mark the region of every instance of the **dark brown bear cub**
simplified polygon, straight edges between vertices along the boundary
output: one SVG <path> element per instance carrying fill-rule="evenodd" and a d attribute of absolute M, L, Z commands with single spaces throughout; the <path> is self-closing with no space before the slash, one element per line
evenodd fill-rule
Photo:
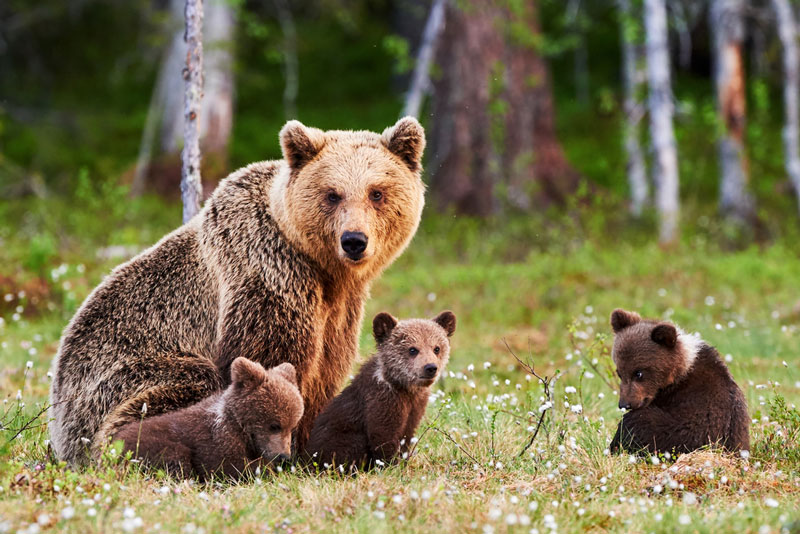
<path fill-rule="evenodd" d="M 247 470 L 254 471 L 257 467 L 290 458 L 292 433 L 303 415 L 303 402 L 298 389 L 294 367 L 288 362 L 267 370 L 258 364 L 240 356 L 233 362 L 231 370 L 232 382 L 228 388 L 189 407 L 124 425 L 113 438 L 124 441 L 124 449 L 132 451 L 147 463 L 164 468 L 172 474 L 203 479 L 218 474 L 236 478 Z"/>
<path fill-rule="evenodd" d="M 414 319 L 399 321 L 387 313 L 380 313 L 373 319 L 373 332 L 377 345 L 377 353 L 363 365 L 355 378 L 323 411 L 314 423 L 306 450 L 306 458 L 320 466 L 333 464 L 368 468 L 376 464 L 391 462 L 398 454 L 406 452 L 427 406 L 431 387 L 443 370 L 449 358 L 450 347 L 448 338 L 455 332 L 456 318 L 451 311 L 443 311 L 432 320 Z"/>
<path fill-rule="evenodd" d="M 687 334 L 669 322 L 642 319 L 637 313 L 616 309 L 611 316 L 611 323 L 615 336 L 612 355 L 620 378 L 619 407 L 629 409 L 620 423 L 610 446 L 611 451 L 688 452 L 708 445 L 719 446 L 732 451 L 749 450 L 749 419 L 745 398 L 716 350 L 695 335 Z"/>

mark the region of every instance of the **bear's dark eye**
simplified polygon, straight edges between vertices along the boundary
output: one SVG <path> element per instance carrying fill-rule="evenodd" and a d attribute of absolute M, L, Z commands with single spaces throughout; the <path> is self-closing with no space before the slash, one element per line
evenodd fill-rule
<path fill-rule="evenodd" d="M 340 202 L 342 198 L 341 197 L 340 195 L 334 192 L 329 192 L 326 197 L 328 202 L 332 204 L 336 204 Z"/>
<path fill-rule="evenodd" d="M 370 199 L 374 202 L 378 202 L 382 200 L 383 198 L 383 193 L 380 191 L 375 190 L 370 193 Z"/>
<path fill-rule="evenodd" d="M 412 356 L 416 356 L 419 352 L 418 348 L 412 347 L 409 350 L 409 354 Z"/>
<path fill-rule="evenodd" d="M 640 380 L 643 378 L 643 374 L 642 371 L 635 371 L 633 374 L 633 379 L 636 380 Z"/>
<path fill-rule="evenodd" d="M 269 427 L 270 432 L 275 433 L 277 433 L 281 431 L 281 426 L 278 424 L 272 423 Z"/>
<path fill-rule="evenodd" d="M 440 352 L 440 347 L 438 346 L 437 345 L 434 349 L 434 354 L 438 355 Z"/>

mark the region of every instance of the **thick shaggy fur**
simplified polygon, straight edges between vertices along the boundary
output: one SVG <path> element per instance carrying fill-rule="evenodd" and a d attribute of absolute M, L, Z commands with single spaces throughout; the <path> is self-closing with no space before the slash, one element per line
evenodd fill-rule
<path fill-rule="evenodd" d="M 291 120 L 280 134 L 285 160 L 252 164 L 222 181 L 199 215 L 138 256 L 115 269 L 87 299 L 65 330 L 53 367 L 51 441 L 58 457 L 78 465 L 89 457 L 89 444 L 103 442 L 126 423 L 139 420 L 142 403 L 148 403 L 148 417 L 190 405 L 229 384 L 231 361 L 242 355 L 269 368 L 287 361 L 295 366 L 306 412 L 295 435 L 296 446 L 305 444 L 313 419 L 341 387 L 355 357 L 364 304 L 371 282 L 404 250 L 417 229 L 424 201 L 424 187 L 419 174 L 425 134 L 416 120 L 407 117 L 382 133 L 316 130 Z M 360 234 L 368 244 L 355 259 L 344 251 L 344 234 Z"/>
<path fill-rule="evenodd" d="M 259 364 L 240 357 L 231 366 L 232 384 L 223 392 L 216 393 L 192 406 L 124 425 L 112 438 L 124 441 L 124 450 L 131 450 L 148 464 L 164 468 L 173 475 L 206 479 L 218 474 L 234 478 L 278 460 L 287 460 L 291 453 L 291 436 L 303 414 L 303 402 L 296 384 L 295 368 L 290 364 L 285 363 L 267 371 Z"/>
<path fill-rule="evenodd" d="M 631 409 L 624 415 L 610 446 L 611 451 L 687 452 L 709 445 L 720 446 L 729 450 L 749 450 L 749 418 L 745 399 L 716 349 L 703 342 L 698 336 L 686 334 L 670 323 L 643 319 L 638 314 L 616 309 L 610 319 L 615 334 L 613 357 L 621 380 L 619 406 Z"/>
<path fill-rule="evenodd" d="M 377 461 L 388 463 L 407 450 L 426 408 L 431 387 L 443 370 L 449 358 L 449 338 L 455 330 L 456 320 L 452 312 L 444 311 L 432 320 L 412 319 L 399 322 L 387 313 L 378 314 L 373 321 L 373 331 L 377 344 L 377 352 L 361 369 L 350 385 L 337 396 L 316 420 L 306 449 L 305 460 L 315 462 L 319 465 L 332 464 L 360 467 L 370 467 Z"/>

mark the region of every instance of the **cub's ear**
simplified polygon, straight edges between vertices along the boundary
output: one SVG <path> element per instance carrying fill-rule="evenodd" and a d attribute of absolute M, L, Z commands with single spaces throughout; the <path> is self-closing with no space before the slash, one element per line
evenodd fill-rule
<path fill-rule="evenodd" d="M 373 322 L 373 334 L 376 341 L 379 344 L 385 341 L 389 336 L 394 328 L 398 323 L 397 319 L 388 313 L 384 312 L 381 312 L 374 317 Z"/>
<path fill-rule="evenodd" d="M 656 343 L 670 349 L 676 348 L 678 333 L 676 327 L 671 324 L 663 323 L 658 325 L 651 331 L 651 339 Z"/>
<path fill-rule="evenodd" d="M 630 312 L 620 309 L 615 309 L 611 315 L 610 321 L 613 331 L 616 333 L 628 327 L 640 322 L 642 319 L 638 313 L 634 312 Z"/>
<path fill-rule="evenodd" d="M 273 371 L 279 374 L 280 376 L 296 386 L 298 385 L 296 370 L 294 366 L 291 363 L 285 362 L 271 369 Z"/>
<path fill-rule="evenodd" d="M 325 143 L 325 137 L 324 132 L 318 129 L 306 127 L 300 122 L 296 120 L 292 120 L 287 122 L 281 130 L 279 135 L 284 158 L 293 170 L 298 170 L 314 158 L 322 149 Z"/>
<path fill-rule="evenodd" d="M 456 327 L 456 317 L 452 311 L 446 310 L 438 314 L 433 320 L 435 322 L 441 326 L 446 332 L 448 337 L 451 337 L 455 331 Z"/>
<path fill-rule="evenodd" d="M 412 117 L 404 117 L 397 121 L 395 125 L 384 130 L 381 138 L 382 142 L 387 149 L 401 159 L 413 173 L 421 170 L 421 161 L 426 142 L 424 130 L 418 121 Z"/>
<path fill-rule="evenodd" d="M 242 357 L 237 357 L 233 362 L 231 368 L 231 379 L 235 387 L 249 389 L 259 386 L 266 378 L 266 372 L 261 365 L 246 358 Z"/>

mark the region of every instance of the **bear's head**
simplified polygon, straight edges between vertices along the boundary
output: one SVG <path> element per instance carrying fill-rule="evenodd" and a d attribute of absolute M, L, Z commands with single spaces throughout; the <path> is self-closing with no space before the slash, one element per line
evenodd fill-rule
<path fill-rule="evenodd" d="M 279 133 L 286 167 L 274 182 L 270 194 L 272 212 L 281 230 L 290 242 L 316 261 L 332 274 L 367 279 L 375 276 L 402 252 L 416 231 L 424 203 L 424 185 L 421 179 L 421 160 L 425 144 L 424 130 L 415 118 L 405 117 L 381 134 L 364 131 L 324 131 L 307 127 L 295 120 L 288 122 Z"/>
<path fill-rule="evenodd" d="M 399 321 L 391 315 L 385 312 L 377 314 L 373 321 L 373 332 L 377 345 L 380 378 L 395 386 L 404 389 L 417 386 L 426 387 L 430 386 L 438 379 L 449 359 L 450 347 L 449 339 L 456 329 L 456 316 L 450 311 L 444 311 L 431 320 L 415 319 Z"/>
<path fill-rule="evenodd" d="M 292 434 L 298 425 L 304 410 L 304 404 L 297 386 L 297 380 L 294 366 L 289 363 L 283 363 L 266 371 L 260 364 L 239 356 L 232 362 L 231 375 L 232 382 L 224 396 L 224 409 L 227 416 L 233 418 L 241 429 L 253 457 L 260 457 L 272 461 L 282 461 L 290 458 Z"/>
<path fill-rule="evenodd" d="M 615 335 L 612 352 L 618 375 L 621 381 L 619 395 L 619 407 L 629 409 L 643 408 L 650 404 L 659 392 L 684 378 L 689 371 L 703 342 L 698 335 L 690 335 L 668 322 L 643 319 L 638 313 L 617 309 L 612 313 L 610 322 Z"/>

